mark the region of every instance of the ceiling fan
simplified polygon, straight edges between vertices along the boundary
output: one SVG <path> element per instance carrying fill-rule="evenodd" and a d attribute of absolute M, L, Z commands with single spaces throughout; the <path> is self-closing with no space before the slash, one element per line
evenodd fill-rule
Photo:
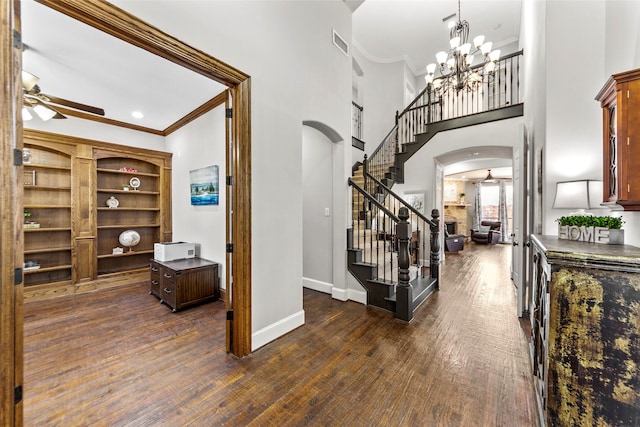
<path fill-rule="evenodd" d="M 104 116 L 106 112 L 101 108 L 95 107 L 42 93 L 38 84 L 39 78 L 32 74 L 23 70 L 22 73 L 23 95 L 23 120 L 30 120 L 32 117 L 27 107 L 31 108 L 42 120 L 46 121 L 50 119 L 66 119 L 66 116 L 59 112 L 52 104 L 63 106 L 87 112 L 98 115 Z"/>

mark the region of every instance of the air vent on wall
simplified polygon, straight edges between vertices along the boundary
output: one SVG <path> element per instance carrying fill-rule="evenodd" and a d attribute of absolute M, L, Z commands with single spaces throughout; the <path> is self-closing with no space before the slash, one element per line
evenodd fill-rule
<path fill-rule="evenodd" d="M 333 29 L 333 44 L 342 52 L 347 56 L 349 56 L 349 46 L 347 42 Z"/>

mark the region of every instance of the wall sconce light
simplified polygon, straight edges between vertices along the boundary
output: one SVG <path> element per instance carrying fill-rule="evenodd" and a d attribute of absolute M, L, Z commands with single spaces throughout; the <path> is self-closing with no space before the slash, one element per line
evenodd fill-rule
<path fill-rule="evenodd" d="M 572 211 L 571 215 L 592 215 L 585 212 L 586 209 L 602 208 L 600 205 L 603 199 L 603 185 L 602 181 L 592 180 L 578 180 L 574 181 L 556 182 L 556 193 L 553 208 L 558 209 L 577 209 L 576 213 Z"/>

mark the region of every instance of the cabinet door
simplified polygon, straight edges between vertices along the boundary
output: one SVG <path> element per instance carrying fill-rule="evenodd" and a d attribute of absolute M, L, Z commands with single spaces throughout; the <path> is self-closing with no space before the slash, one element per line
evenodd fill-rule
<path fill-rule="evenodd" d="M 160 287 L 162 279 L 161 278 L 161 271 L 160 273 L 161 267 L 156 263 L 151 261 L 150 268 L 150 294 L 162 299 L 161 291 L 161 287 Z"/>
<path fill-rule="evenodd" d="M 176 285 L 176 280 L 175 271 L 164 266 L 161 270 L 162 271 L 161 290 L 161 297 L 164 302 L 168 305 L 175 310 L 177 298 L 176 297 L 177 292 Z"/>
<path fill-rule="evenodd" d="M 620 175 L 620 199 L 629 202 L 636 202 L 640 203 L 640 80 L 636 80 L 625 83 L 624 88 L 621 94 L 621 106 L 618 113 L 622 115 L 621 119 L 624 123 L 623 128 L 618 130 L 622 138 L 618 141 L 619 155 L 619 161 L 621 166 Z"/>
<path fill-rule="evenodd" d="M 547 262 L 545 254 L 535 247 L 534 260 L 534 276 L 532 294 L 533 298 L 531 315 L 532 335 L 532 360 L 534 379 L 534 385 L 536 392 L 539 413 L 542 420 L 546 419 L 546 410 L 548 390 L 547 389 L 548 385 L 547 381 L 548 377 L 548 345 L 549 323 L 549 293 L 550 267 Z"/>

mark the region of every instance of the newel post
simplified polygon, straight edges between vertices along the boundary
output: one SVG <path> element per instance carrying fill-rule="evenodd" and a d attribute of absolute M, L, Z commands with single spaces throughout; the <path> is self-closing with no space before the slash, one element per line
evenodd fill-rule
<path fill-rule="evenodd" d="M 396 289 L 396 317 L 409 322 L 413 317 L 412 303 L 413 299 L 413 290 L 410 281 L 409 268 L 410 264 L 409 245 L 409 241 L 412 233 L 411 224 L 407 221 L 409 217 L 409 210 L 405 207 L 400 207 L 398 216 L 401 221 L 397 224 L 396 231 L 398 242 L 398 283 Z"/>
<path fill-rule="evenodd" d="M 432 279 L 436 279 L 436 284 L 435 288 L 439 289 L 440 282 L 439 259 L 440 249 L 439 232 L 440 228 L 439 213 L 438 209 L 433 209 L 431 213 L 432 217 L 432 223 L 430 226 L 431 233 L 430 240 L 430 276 Z"/>
<path fill-rule="evenodd" d="M 369 192 L 368 183 L 369 163 L 367 154 L 365 154 L 363 160 L 363 171 L 364 185 L 364 189 L 368 192 Z"/>

